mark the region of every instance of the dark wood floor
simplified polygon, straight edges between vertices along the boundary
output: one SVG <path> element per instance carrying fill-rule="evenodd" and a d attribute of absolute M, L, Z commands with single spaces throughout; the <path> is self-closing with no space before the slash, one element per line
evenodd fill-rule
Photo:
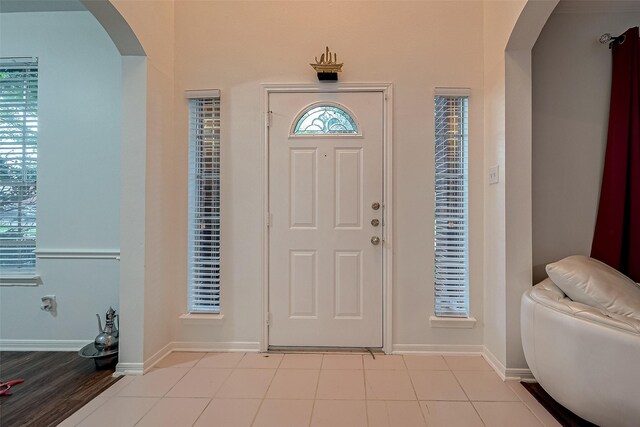
<path fill-rule="evenodd" d="M 57 425 L 119 379 L 112 377 L 113 369 L 96 370 L 93 361 L 81 358 L 76 352 L 0 352 L 0 380 L 5 381 L 22 378 L 26 381 L 11 388 L 12 396 L 0 396 L 0 427 L 24 426 L 45 427 Z"/>
<path fill-rule="evenodd" d="M 558 403 L 544 390 L 540 384 L 536 383 L 527 383 L 523 382 L 521 383 L 556 420 L 564 427 L 599 427 L 581 418 Z"/>

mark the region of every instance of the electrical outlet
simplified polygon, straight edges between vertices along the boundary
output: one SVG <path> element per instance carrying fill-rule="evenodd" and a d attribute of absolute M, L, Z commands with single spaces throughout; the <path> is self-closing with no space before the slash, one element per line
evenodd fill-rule
<path fill-rule="evenodd" d="M 489 175 L 489 183 L 490 185 L 499 183 L 499 165 L 494 165 L 496 166 L 491 167 L 488 169 Z"/>
<path fill-rule="evenodd" d="M 41 298 L 42 304 L 41 303 L 41 308 L 43 311 L 54 312 L 54 314 L 57 310 L 57 306 L 56 297 L 55 295 L 45 295 L 45 296 Z"/>

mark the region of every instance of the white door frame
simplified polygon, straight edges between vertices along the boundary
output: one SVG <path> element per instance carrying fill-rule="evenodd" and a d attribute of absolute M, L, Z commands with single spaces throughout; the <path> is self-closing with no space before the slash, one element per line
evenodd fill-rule
<path fill-rule="evenodd" d="M 388 354 L 392 351 L 392 317 L 393 247 L 392 233 L 393 227 L 393 196 L 392 192 L 393 172 L 392 149 L 392 83 L 316 83 L 312 84 L 262 84 L 262 115 L 264 122 L 262 135 L 263 155 L 263 248 L 262 271 L 263 285 L 261 327 L 260 351 L 265 352 L 268 348 L 269 316 L 269 222 L 268 214 L 269 202 L 269 94 L 278 93 L 377 92 L 382 93 L 385 101 L 383 105 L 383 186 L 384 222 L 382 237 L 383 241 L 383 275 L 382 279 L 383 295 L 383 351 Z"/>

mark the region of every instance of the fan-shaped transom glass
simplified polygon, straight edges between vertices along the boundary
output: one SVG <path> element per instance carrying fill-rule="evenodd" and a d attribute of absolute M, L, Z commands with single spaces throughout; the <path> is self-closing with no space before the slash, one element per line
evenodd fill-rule
<path fill-rule="evenodd" d="M 356 122 L 352 116 L 345 110 L 335 105 L 315 105 L 300 116 L 293 130 L 293 135 L 356 135 L 360 133 Z"/>

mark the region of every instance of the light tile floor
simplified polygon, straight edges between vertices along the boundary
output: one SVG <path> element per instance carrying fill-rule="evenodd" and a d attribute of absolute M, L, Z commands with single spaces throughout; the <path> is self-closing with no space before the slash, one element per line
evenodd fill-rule
<path fill-rule="evenodd" d="M 393 427 L 482 426 L 555 427 L 561 425 L 517 382 L 503 382 L 481 356 L 450 356 L 376 355 L 375 360 L 368 354 L 286 354 L 174 352 L 159 362 L 153 370 L 141 377 L 126 376 L 63 422 L 61 426 L 119 427 L 136 426 L 170 427 L 193 426 L 228 427 Z"/>

